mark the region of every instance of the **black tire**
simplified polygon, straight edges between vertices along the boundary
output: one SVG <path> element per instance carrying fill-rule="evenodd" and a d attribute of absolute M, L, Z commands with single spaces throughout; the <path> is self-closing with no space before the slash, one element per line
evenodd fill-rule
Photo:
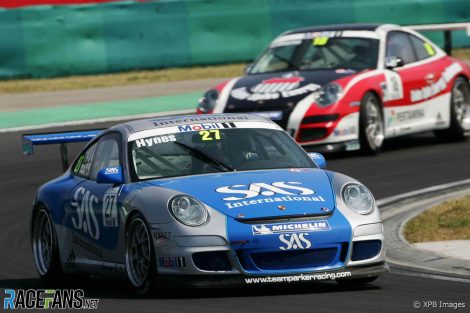
<path fill-rule="evenodd" d="M 435 135 L 439 138 L 450 140 L 462 140 L 470 135 L 470 127 L 464 128 L 462 124 L 463 124 L 463 119 L 467 116 L 465 115 L 470 115 L 470 87 L 467 79 L 462 77 L 458 77 L 455 81 L 451 92 L 450 115 L 450 125 L 448 129 L 434 131 Z"/>
<path fill-rule="evenodd" d="M 370 283 L 374 281 L 379 277 L 377 276 L 373 276 L 371 277 L 359 278 L 355 279 L 337 280 L 337 283 L 342 286 L 347 287 L 352 287 L 365 285 Z"/>
<path fill-rule="evenodd" d="M 131 218 L 126 229 L 126 269 L 129 281 L 137 293 L 144 296 L 149 296 L 154 295 L 156 288 L 156 278 L 157 274 L 156 265 L 156 260 L 152 237 L 147 223 L 141 214 L 137 213 L 131 217 Z M 134 237 L 136 231 L 140 231 L 144 238 L 142 242 L 136 242 Z M 143 267 L 147 267 L 145 273 L 138 273 L 142 271 Z M 144 261 L 146 257 L 149 261 Z"/>
<path fill-rule="evenodd" d="M 31 242 L 33 257 L 36 269 L 41 278 L 50 281 L 56 281 L 64 279 L 64 273 L 61 266 L 56 231 L 51 217 L 48 211 L 45 207 L 39 207 L 35 213 L 33 218 L 31 238 Z"/>
<path fill-rule="evenodd" d="M 378 154 L 382 149 L 384 137 L 384 124 L 382 107 L 378 98 L 373 92 L 367 92 L 361 100 L 361 104 L 359 120 L 359 136 L 361 149 L 363 153 L 371 155 Z"/>

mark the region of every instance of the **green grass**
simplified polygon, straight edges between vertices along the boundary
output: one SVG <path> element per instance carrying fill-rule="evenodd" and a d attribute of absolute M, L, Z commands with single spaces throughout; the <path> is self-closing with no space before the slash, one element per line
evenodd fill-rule
<path fill-rule="evenodd" d="M 122 73 L 67 77 L 47 79 L 32 79 L 8 80 L 0 81 L 0 94 L 6 94 L 45 91 L 54 91 L 91 88 L 142 84 L 158 82 L 170 82 L 186 80 L 193 80 L 209 78 L 216 78 L 233 77 L 242 75 L 244 70 L 245 64 L 230 64 L 228 65 L 223 65 L 199 67 L 183 68 L 175 68 L 159 70 L 126 72 Z"/>
<path fill-rule="evenodd" d="M 405 225 L 404 232 L 405 238 L 411 243 L 432 241 L 453 240 L 470 240 L 470 195 L 465 198 L 449 201 L 425 211 L 424 213 L 414 218 Z"/>

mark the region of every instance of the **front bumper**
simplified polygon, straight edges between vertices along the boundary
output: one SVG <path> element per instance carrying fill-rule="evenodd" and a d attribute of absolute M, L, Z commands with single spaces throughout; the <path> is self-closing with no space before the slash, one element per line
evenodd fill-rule
<path fill-rule="evenodd" d="M 310 273 L 305 273 L 286 275 L 271 275 L 267 276 L 257 275 L 228 274 L 194 275 L 159 275 L 158 280 L 158 287 L 173 288 L 218 288 L 240 286 L 270 286 L 286 284 L 297 284 L 312 283 L 324 281 L 330 281 L 362 278 L 379 276 L 389 272 L 389 265 L 385 262 L 380 262 L 371 264 L 346 267 L 339 270 L 326 271 Z"/>
<path fill-rule="evenodd" d="M 316 144 L 305 144 L 299 143 L 306 151 L 310 152 L 327 153 L 331 153 L 351 151 L 355 151 L 360 149 L 360 144 L 359 140 L 355 139 L 356 140 L 352 140 L 341 142 L 330 143 Z"/>

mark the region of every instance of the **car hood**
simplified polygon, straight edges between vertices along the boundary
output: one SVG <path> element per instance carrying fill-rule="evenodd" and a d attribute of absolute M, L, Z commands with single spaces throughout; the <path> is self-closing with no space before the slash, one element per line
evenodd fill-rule
<path fill-rule="evenodd" d="M 183 194 L 189 195 L 197 199 L 228 216 L 236 218 L 258 218 L 280 216 L 324 214 L 335 209 L 335 199 L 329 179 L 325 172 L 319 169 L 278 169 L 276 170 L 265 170 L 238 172 L 229 172 L 147 181 L 148 184 L 174 190 Z"/>
<path fill-rule="evenodd" d="M 232 88 L 227 103 L 227 111 L 235 109 L 237 111 L 243 110 L 245 107 L 251 111 L 254 103 L 260 104 L 258 110 L 262 111 L 267 104 L 271 110 L 277 102 L 281 110 L 285 105 L 286 101 L 294 104 L 312 92 L 332 81 L 355 74 L 355 71 L 341 70 L 313 70 L 309 71 L 280 72 L 263 74 L 252 74 L 244 76 L 238 79 Z"/>

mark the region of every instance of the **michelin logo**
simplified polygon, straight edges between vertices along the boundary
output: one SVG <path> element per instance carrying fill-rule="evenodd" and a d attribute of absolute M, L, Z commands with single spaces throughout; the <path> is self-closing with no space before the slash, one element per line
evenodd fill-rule
<path fill-rule="evenodd" d="M 327 221 L 316 221 L 314 222 L 305 222 L 291 223 L 271 224 L 253 225 L 252 228 L 253 235 L 265 235 L 285 233 L 307 232 L 320 231 L 328 231 L 332 229 Z"/>

